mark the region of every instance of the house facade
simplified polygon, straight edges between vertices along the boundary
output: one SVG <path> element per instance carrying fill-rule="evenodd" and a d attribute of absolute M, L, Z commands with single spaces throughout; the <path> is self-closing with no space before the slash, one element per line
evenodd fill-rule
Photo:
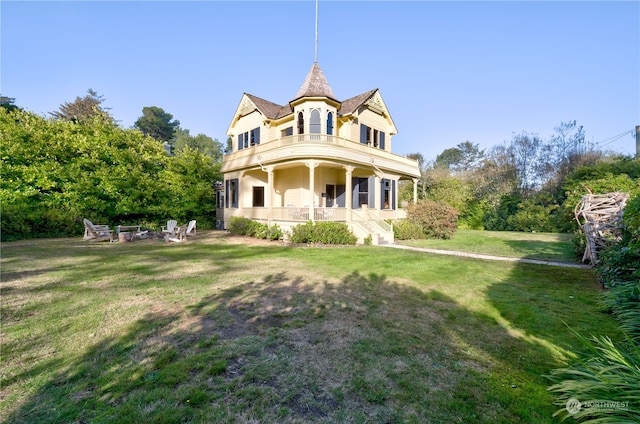
<path fill-rule="evenodd" d="M 400 181 L 407 180 L 413 181 L 415 202 L 417 181 L 420 175 L 417 161 L 392 153 L 392 137 L 397 131 L 379 91 L 375 89 L 343 101 L 338 100 L 333 93 L 319 65 L 314 63 L 294 99 L 284 106 L 244 93 L 227 132 L 233 143 L 232 153 L 225 155 L 222 166 L 224 181 L 220 188 L 218 205 L 226 228 L 229 218 L 236 216 L 249 218 L 289 230 L 294 226 L 307 221 L 337 221 L 346 223 L 362 242 L 369 235 L 374 244 L 394 241 L 392 228 L 385 220 L 402 218 L 406 215 L 399 206 L 398 191 Z"/>

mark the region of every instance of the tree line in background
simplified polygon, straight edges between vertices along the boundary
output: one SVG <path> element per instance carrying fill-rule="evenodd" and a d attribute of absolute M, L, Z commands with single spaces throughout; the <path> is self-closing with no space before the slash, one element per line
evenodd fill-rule
<path fill-rule="evenodd" d="M 132 129 L 121 128 L 102 104 L 103 98 L 91 89 L 87 95 L 61 105 L 49 118 L 26 111 L 15 105 L 15 99 L 0 96 L 0 136 L 2 140 L 0 179 L 0 201 L 2 205 L 1 234 L 3 241 L 28 238 L 70 236 L 82 234 L 84 217 L 96 223 L 115 225 L 141 225 L 154 228 L 172 218 L 182 222 L 196 218 L 199 227 L 212 228 L 215 224 L 215 183 L 221 180 L 220 170 L 223 152 L 221 143 L 202 134 L 191 136 L 188 129 L 182 129 L 172 115 L 157 107 L 146 107 Z"/>
<path fill-rule="evenodd" d="M 450 206 L 456 213 L 458 227 L 472 229 L 551 232 L 573 232 L 578 228 L 574 216 L 574 209 L 584 194 L 623 191 L 635 195 L 640 194 L 640 162 L 630 157 L 607 153 L 586 142 L 583 127 L 572 121 L 559 123 L 551 137 L 544 139 L 536 134 L 525 133 L 514 134 L 512 139 L 486 151 L 470 141 L 464 142 L 445 150 L 432 161 L 427 162 L 420 153 L 409 155 L 420 163 L 421 176 L 418 182 L 418 198 Z M 401 189 L 400 199 L 405 200 L 413 199 L 413 184 L 404 184 Z"/>

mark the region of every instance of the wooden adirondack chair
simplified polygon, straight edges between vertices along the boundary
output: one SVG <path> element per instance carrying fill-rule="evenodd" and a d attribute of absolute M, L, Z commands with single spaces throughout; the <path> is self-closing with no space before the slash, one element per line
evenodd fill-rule
<path fill-rule="evenodd" d="M 185 236 L 188 235 L 196 235 L 196 220 L 191 220 L 188 224 L 185 232 Z"/>
<path fill-rule="evenodd" d="M 91 222 L 86 218 L 83 220 L 85 228 L 84 240 L 95 241 L 113 241 L 113 231 L 109 229 L 109 225 L 96 225 Z"/>
<path fill-rule="evenodd" d="M 168 220 L 166 226 L 163 226 L 161 232 L 167 234 L 175 234 L 175 229 L 177 226 L 177 221 L 175 220 Z"/>
<path fill-rule="evenodd" d="M 165 236 L 165 241 L 180 242 L 187 240 L 187 235 L 196 235 L 196 220 L 192 220 L 186 225 L 175 227 L 174 232 L 170 234 L 168 232 Z"/>

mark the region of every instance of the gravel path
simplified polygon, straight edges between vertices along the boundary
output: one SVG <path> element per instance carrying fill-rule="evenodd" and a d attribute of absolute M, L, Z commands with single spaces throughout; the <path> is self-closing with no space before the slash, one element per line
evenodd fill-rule
<path fill-rule="evenodd" d="M 507 257 L 479 254 L 461 252 L 457 251 L 451 251 L 435 249 L 423 248 L 409 246 L 396 244 L 382 244 L 379 246 L 401 249 L 417 251 L 428 253 L 446 255 L 489 260 L 515 262 L 536 264 L 585 269 L 591 269 L 590 265 L 562 262 L 520 258 Z"/>

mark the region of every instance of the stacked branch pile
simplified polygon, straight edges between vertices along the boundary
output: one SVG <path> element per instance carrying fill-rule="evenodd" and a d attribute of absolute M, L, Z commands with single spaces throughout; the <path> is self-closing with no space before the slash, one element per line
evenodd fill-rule
<path fill-rule="evenodd" d="M 612 192 L 614 193 L 598 194 L 598 195 L 590 193 L 582 197 L 581 202 L 576 205 L 575 211 L 575 217 L 586 237 L 586 247 L 582 260 L 584 262 L 588 261 L 593 265 L 598 262 L 597 254 L 603 248 L 616 243 L 621 239 L 621 229 L 623 210 L 630 195 L 622 192 Z"/>

